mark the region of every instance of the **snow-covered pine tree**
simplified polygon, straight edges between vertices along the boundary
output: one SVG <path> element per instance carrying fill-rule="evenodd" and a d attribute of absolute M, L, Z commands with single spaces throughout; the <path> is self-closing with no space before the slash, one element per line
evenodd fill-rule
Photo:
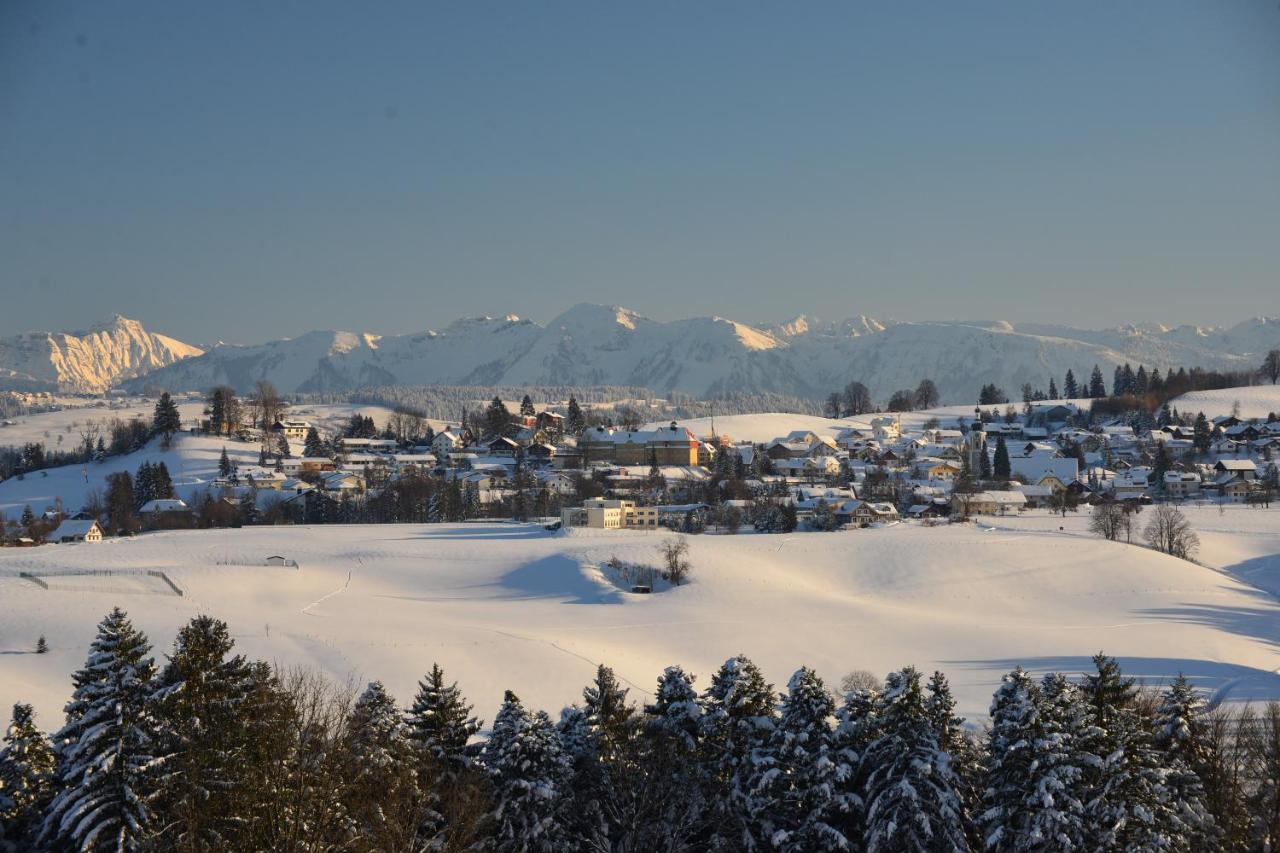
<path fill-rule="evenodd" d="M 1081 840 L 1080 820 L 1083 807 L 1074 793 L 1080 771 L 1064 752 L 1069 742 L 1047 712 L 1050 703 L 1021 666 L 1005 676 L 993 699 L 991 710 L 992 722 L 988 742 L 988 762 L 983 812 L 980 819 L 984 850 L 996 851 L 1076 850 Z"/>
<path fill-rule="evenodd" d="M 565 832 L 561 819 L 561 807 L 570 777 L 570 762 L 561 745 L 557 729 L 543 711 L 531 716 L 512 691 L 507 691 L 501 708 L 496 717 L 491 735 L 481 752 L 481 761 L 490 779 L 493 797 L 493 808 L 490 815 L 493 849 L 501 853 L 553 853 L 564 849 Z"/>
<path fill-rule="evenodd" d="M 68 846 L 83 850 L 112 849 L 122 852 L 140 850 L 150 831 L 150 812 L 145 800 L 146 779 L 153 761 L 154 720 L 151 715 L 151 684 L 155 668 L 146 636 L 135 629 L 123 610 L 115 608 L 100 624 L 83 669 L 74 674 L 75 691 L 66 707 L 67 723 L 54 737 L 58 756 L 57 793 L 46 811 L 40 844 L 55 847 Z"/>
<path fill-rule="evenodd" d="M 703 696 L 703 761 L 711 821 L 709 844 L 714 849 L 737 849 L 753 844 L 750 832 L 750 780 L 757 751 L 768 742 L 776 723 L 775 693 L 752 661 L 743 654 L 726 661 L 713 676 Z"/>
<path fill-rule="evenodd" d="M 315 427 L 310 427 L 307 432 L 304 442 L 304 456 L 311 457 L 322 457 L 326 455 L 326 448 Z"/>
<path fill-rule="evenodd" d="M 566 434 L 576 437 L 581 435 L 586 425 L 583 413 L 575 397 L 570 396 L 567 406 L 565 422 L 565 430 Z"/>
<path fill-rule="evenodd" d="M 638 720 L 632 707 L 626 701 L 628 690 L 622 687 L 612 669 L 602 664 L 597 667 L 596 678 L 583 691 L 583 710 L 600 759 L 607 763 L 615 760 L 638 733 Z"/>
<path fill-rule="evenodd" d="M 1086 846 L 1092 849 L 1145 850 L 1188 849 L 1188 841 L 1175 817 L 1166 782 L 1168 774 L 1147 723 L 1133 706 L 1136 692 L 1133 680 L 1124 677 L 1116 660 L 1099 653 L 1094 659 L 1096 672 L 1086 676 L 1082 689 L 1088 706 L 1091 728 L 1089 748 L 1100 758 L 1085 808 Z"/>
<path fill-rule="evenodd" d="M 47 737 L 35 727 L 31 705 L 18 703 L 13 706 L 11 722 L 4 735 L 0 752 L 0 850 L 33 847 L 42 812 L 53 792 L 52 787 L 56 765 L 52 747 Z"/>
<path fill-rule="evenodd" d="M 984 760 L 980 744 L 965 732 L 964 719 L 955 714 L 956 703 L 945 674 L 936 670 L 927 682 L 925 705 L 927 714 L 934 728 L 940 748 L 950 756 L 951 766 L 957 777 L 957 789 L 961 800 L 966 831 L 974 846 L 982 840 L 974 819 L 981 806 Z"/>
<path fill-rule="evenodd" d="M 702 714 L 702 708 L 693 685 L 694 676 L 687 674 L 680 666 L 668 666 L 658 678 L 654 704 L 645 705 L 644 712 L 647 718 L 646 727 L 647 731 L 662 740 L 668 747 L 686 755 L 692 755 L 698 747 Z"/>
<path fill-rule="evenodd" d="M 521 401 L 519 409 L 521 416 L 526 417 L 533 417 L 536 413 L 534 405 L 529 395 L 525 394 Z"/>
<path fill-rule="evenodd" d="M 842 760 L 854 770 L 853 776 L 844 784 L 844 790 L 858 799 L 860 807 L 852 813 L 852 819 L 848 825 L 847 833 L 851 841 L 860 842 L 864 834 L 863 830 L 865 778 L 871 766 L 862 760 L 868 748 L 879 735 L 876 709 L 880 695 L 875 689 L 855 688 L 848 691 L 836 715 L 838 721 L 833 741 Z"/>
<path fill-rule="evenodd" d="M 408 729 L 408 737 L 439 771 L 448 772 L 468 766 L 471 760 L 468 742 L 480 730 L 482 723 L 470 714 L 474 706 L 467 704 L 456 683 L 446 683 L 444 672 L 438 664 L 433 663 L 432 668 L 419 683 L 417 693 L 405 719 Z"/>
<path fill-rule="evenodd" d="M 959 782 L 951 766 L 950 756 L 941 749 L 922 694 L 920 674 L 912 666 L 889 675 L 876 707 L 879 735 L 867 748 L 863 762 L 867 769 L 865 801 L 865 849 L 870 853 L 885 851 L 969 851 L 965 830 L 963 807 L 957 787 Z"/>
<path fill-rule="evenodd" d="M 811 669 L 801 668 L 790 679 L 787 693 L 782 699 L 779 721 L 754 765 L 750 789 L 752 826 L 761 847 L 787 851 L 846 851 L 850 845 L 843 828 L 859 802 L 845 787 L 854 771 L 835 746 L 833 728 L 835 704 L 821 679 Z"/>
<path fill-rule="evenodd" d="M 656 798 L 654 822 L 660 830 L 650 848 L 669 852 L 689 850 L 698 834 L 706 811 L 702 767 L 699 758 L 702 707 L 694 686 L 694 677 L 678 666 L 670 666 L 658 677 L 654 703 L 645 706 L 645 769 L 651 776 L 651 783 L 660 793 Z"/>
<path fill-rule="evenodd" d="M 1168 774 L 1165 780 L 1176 820 L 1182 825 L 1182 832 L 1194 850 L 1213 849 L 1220 835 L 1208 805 L 1206 791 L 1201 774 L 1212 775 L 1215 755 L 1206 738 L 1203 718 L 1204 702 L 1202 697 L 1181 672 L 1163 694 L 1154 719 L 1155 733 L 1154 745 L 1163 755 Z"/>
<path fill-rule="evenodd" d="M 161 758 L 149 783 L 157 828 L 157 840 L 165 846 L 194 849 L 227 844 L 245 817 L 238 813 L 240 787 L 245 785 L 243 755 L 259 747 L 248 740 L 244 717 L 251 683 L 249 665 L 241 655 L 231 655 L 234 643 L 224 622 L 201 614 L 179 629 L 169 661 L 154 681 L 152 699 L 157 731 L 154 753 Z"/>
<path fill-rule="evenodd" d="M 346 765 L 339 776 L 342 786 L 341 797 L 351 829 L 364 843 L 377 850 L 413 850 L 413 842 L 418 833 L 423 800 L 419 789 L 414 749 L 396 703 L 379 681 L 369 683 L 348 715 L 342 754 Z"/>

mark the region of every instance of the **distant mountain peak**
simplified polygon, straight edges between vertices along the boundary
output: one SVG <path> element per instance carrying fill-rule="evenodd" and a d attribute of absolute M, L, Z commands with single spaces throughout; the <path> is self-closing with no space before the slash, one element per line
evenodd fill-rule
<path fill-rule="evenodd" d="M 141 322 L 117 314 L 85 331 L 31 333 L 0 339 L 0 387 L 28 390 L 102 393 L 121 380 L 137 377 L 184 359 L 203 355 L 203 350 L 169 337 L 148 332 Z"/>

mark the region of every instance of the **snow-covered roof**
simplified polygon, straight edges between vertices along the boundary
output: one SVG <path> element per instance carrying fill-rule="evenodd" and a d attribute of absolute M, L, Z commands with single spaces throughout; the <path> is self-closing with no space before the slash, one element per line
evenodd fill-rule
<path fill-rule="evenodd" d="M 189 511 L 188 505 L 183 501 L 179 499 L 155 499 L 145 502 L 139 509 L 139 514 L 147 514 L 163 512 L 182 512 Z"/>
<path fill-rule="evenodd" d="M 65 538 L 82 538 L 98 526 L 97 520 L 77 520 L 67 519 L 62 522 L 49 538 L 56 541 Z"/>

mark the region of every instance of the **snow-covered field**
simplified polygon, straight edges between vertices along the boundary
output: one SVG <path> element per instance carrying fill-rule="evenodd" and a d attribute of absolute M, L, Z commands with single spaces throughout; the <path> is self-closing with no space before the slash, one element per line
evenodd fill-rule
<path fill-rule="evenodd" d="M 1100 648 L 1121 658 L 1127 670 L 1157 682 L 1184 671 L 1205 688 L 1232 699 L 1280 697 L 1276 644 L 1280 637 L 1280 603 L 1239 576 L 1280 589 L 1280 513 L 1231 508 L 1225 516 L 1201 511 L 1192 519 L 1206 541 L 1204 559 L 1224 561 L 1224 572 L 1082 534 L 1083 516 L 995 519 L 984 525 L 929 528 L 908 525 L 852 532 L 690 537 L 693 583 L 668 592 L 636 596 L 613 585 L 594 567 L 610 557 L 656 564 L 662 534 L 616 531 L 549 532 L 516 524 L 292 527 L 145 534 L 133 540 L 0 551 L 0 707 L 19 700 L 35 702 L 44 726 L 54 726 L 98 620 L 115 603 L 125 607 L 163 653 L 181 622 L 202 611 L 227 619 L 242 652 L 269 660 L 314 666 L 339 679 L 381 678 L 403 702 L 432 661 L 439 661 L 489 719 L 508 686 L 535 706 L 556 708 L 575 699 L 598 662 L 610 663 L 642 702 L 664 666 L 678 662 L 700 674 L 700 688 L 716 665 L 739 651 L 754 657 L 777 686 L 801 663 L 813 666 L 832 683 L 854 668 L 883 673 L 907 663 L 949 672 L 964 714 L 981 720 L 1000 675 L 1016 664 L 1080 673 Z M 91 569 L 166 572 L 187 594 L 180 598 L 149 579 L 112 576 L 57 578 L 46 591 L 17 573 Z M 298 570 L 261 565 L 273 553 L 298 560 Z M 48 637 L 50 654 L 32 653 L 39 635 Z"/>
<path fill-rule="evenodd" d="M 1203 412 L 1209 417 L 1231 414 L 1234 404 L 1239 403 L 1239 416 L 1243 418 L 1266 418 L 1271 412 L 1280 412 L 1280 385 L 1258 385 L 1207 391 L 1195 391 L 1180 396 L 1171 401 L 1171 405 L 1181 412 Z"/>

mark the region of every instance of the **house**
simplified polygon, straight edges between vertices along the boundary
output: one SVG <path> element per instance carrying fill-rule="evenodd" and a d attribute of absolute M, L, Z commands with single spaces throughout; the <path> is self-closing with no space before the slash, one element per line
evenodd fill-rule
<path fill-rule="evenodd" d="M 189 506 L 183 501 L 179 499 L 154 499 L 146 502 L 139 508 L 138 514 L 144 518 L 158 516 L 166 514 L 178 514 L 187 515 L 192 512 Z"/>
<path fill-rule="evenodd" d="M 486 451 L 489 456 L 498 457 L 512 458 L 516 457 L 520 449 L 520 445 L 511 438 L 503 437 L 498 437 L 491 441 L 486 446 Z"/>
<path fill-rule="evenodd" d="M 632 501 L 597 498 L 585 500 L 582 507 L 563 508 L 561 512 L 562 527 L 580 527 L 600 529 L 657 529 L 659 525 L 659 511 L 657 507 L 646 507 L 638 506 Z"/>
<path fill-rule="evenodd" d="M 1222 459 L 1214 464 L 1214 469 L 1219 475 L 1228 474 L 1244 480 L 1253 480 L 1257 478 L 1257 466 L 1251 459 Z"/>
<path fill-rule="evenodd" d="M 1020 492 L 1025 497 L 1025 505 L 1029 508 L 1043 508 L 1048 507 L 1053 496 L 1057 490 L 1051 485 L 1043 484 L 1028 485 L 1024 484 L 1012 484 L 1012 490 Z"/>
<path fill-rule="evenodd" d="M 1166 496 L 1177 499 L 1192 497 L 1199 495 L 1201 487 L 1201 478 L 1198 473 L 1183 471 L 1166 471 L 1163 476 L 1161 485 Z"/>
<path fill-rule="evenodd" d="M 526 447 L 526 457 L 531 464 L 544 466 L 552 463 L 556 456 L 557 452 L 555 447 L 551 444 L 540 442 L 535 442 Z"/>
<path fill-rule="evenodd" d="M 983 514 L 987 515 L 1002 514 L 1023 510 L 1026 505 L 1026 498 L 1021 492 L 1010 490 L 990 490 L 968 495 L 958 495 L 953 498 L 953 503 L 958 501 L 960 506 L 967 509 L 969 514 Z"/>
<path fill-rule="evenodd" d="M 651 430 L 629 431 L 598 427 L 585 431 L 579 441 L 584 465 L 599 462 L 607 462 L 625 465 L 697 465 L 700 442 L 691 431 L 672 421 L 668 427 Z"/>
<path fill-rule="evenodd" d="M 287 439 L 304 441 L 312 427 L 311 423 L 305 420 L 281 419 L 274 422 L 270 428 L 271 432 L 284 435 Z"/>
<path fill-rule="evenodd" d="M 103 537 L 101 528 L 96 520 L 64 520 L 48 537 L 49 541 L 60 543 L 91 542 L 100 542 Z"/>
<path fill-rule="evenodd" d="M 446 429 L 436 434 L 431 443 L 432 450 L 438 457 L 442 458 L 454 450 L 460 449 L 464 443 L 460 434 L 450 429 Z"/>

